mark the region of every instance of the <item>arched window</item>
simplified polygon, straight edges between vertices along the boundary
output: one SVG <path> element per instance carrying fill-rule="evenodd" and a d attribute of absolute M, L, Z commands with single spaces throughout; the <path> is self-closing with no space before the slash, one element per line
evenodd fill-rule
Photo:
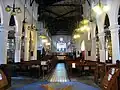
<path fill-rule="evenodd" d="M 1 23 L 1 14 L 2 10 L 1 12 L 1 6 L 0 9 L 0 25 Z"/>
<path fill-rule="evenodd" d="M 3 24 L 3 14 L 1 4 L 0 7 L 0 25 Z"/>
<path fill-rule="evenodd" d="M 120 25 L 120 8 L 119 6 L 118 17 L 118 25 Z"/>
<path fill-rule="evenodd" d="M 85 41 L 83 40 L 81 44 L 81 56 L 84 61 L 85 58 Z"/>
<path fill-rule="evenodd" d="M 14 30 L 10 30 L 8 33 L 8 37 L 7 48 L 7 53 L 8 59 L 7 57 L 8 61 L 9 62 L 14 62 L 15 48 L 15 31 Z"/>
<path fill-rule="evenodd" d="M 108 29 L 110 25 L 109 18 L 107 14 L 106 13 L 104 25 L 105 35 L 105 53 L 106 63 L 112 63 L 112 48 L 111 37 L 111 33 L 109 29 Z"/>
<path fill-rule="evenodd" d="M 81 44 L 81 51 L 85 51 L 85 44 L 84 39 Z"/>

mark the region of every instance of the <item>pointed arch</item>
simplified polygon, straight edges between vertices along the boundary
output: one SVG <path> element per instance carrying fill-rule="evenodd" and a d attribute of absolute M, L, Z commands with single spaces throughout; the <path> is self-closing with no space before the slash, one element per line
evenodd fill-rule
<path fill-rule="evenodd" d="M 106 13 L 104 24 L 104 29 L 108 28 L 110 25 L 110 23 L 108 15 Z"/>
<path fill-rule="evenodd" d="M 100 45 L 99 40 L 98 32 L 99 34 L 98 27 L 96 24 L 95 34 L 96 38 L 96 59 L 98 63 L 100 60 L 100 55 L 99 50 L 100 46 L 99 43 Z"/>
<path fill-rule="evenodd" d="M 97 42 L 99 38 L 98 35 L 99 30 L 98 32 L 98 26 L 96 25 L 95 33 L 96 39 Z"/>
<path fill-rule="evenodd" d="M 83 40 L 81 44 L 81 51 L 85 51 L 85 41 Z"/>
<path fill-rule="evenodd" d="M 111 59 L 112 55 L 111 52 L 112 54 L 112 50 L 111 37 L 111 31 L 108 29 L 110 25 L 109 17 L 106 13 L 104 24 L 105 36 L 105 57 L 106 63 L 111 63 Z"/>
<path fill-rule="evenodd" d="M 120 25 L 120 7 L 119 5 L 118 17 L 118 25 Z"/>
<path fill-rule="evenodd" d="M 3 16 L 2 5 L 0 3 L 0 24 L 3 24 Z"/>

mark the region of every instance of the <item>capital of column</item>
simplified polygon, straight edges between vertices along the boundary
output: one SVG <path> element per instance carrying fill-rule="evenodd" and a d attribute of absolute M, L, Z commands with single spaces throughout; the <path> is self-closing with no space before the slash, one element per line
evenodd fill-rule
<path fill-rule="evenodd" d="M 118 32 L 118 31 L 120 27 L 120 25 L 116 24 L 109 26 L 109 30 L 112 32 Z"/>

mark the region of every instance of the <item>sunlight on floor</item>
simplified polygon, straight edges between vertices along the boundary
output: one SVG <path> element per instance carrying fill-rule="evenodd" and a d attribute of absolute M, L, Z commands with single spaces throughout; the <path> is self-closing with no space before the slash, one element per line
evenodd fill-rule
<path fill-rule="evenodd" d="M 68 82 L 69 81 L 65 67 L 65 64 L 64 63 L 61 63 L 57 64 L 57 65 L 53 74 L 50 80 L 50 82 Z"/>

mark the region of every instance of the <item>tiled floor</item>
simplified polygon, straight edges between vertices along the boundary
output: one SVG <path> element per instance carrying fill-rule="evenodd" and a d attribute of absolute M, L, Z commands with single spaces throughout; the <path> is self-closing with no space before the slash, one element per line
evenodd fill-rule
<path fill-rule="evenodd" d="M 23 86 L 34 83 L 40 80 L 36 79 L 25 77 L 12 77 L 12 83 L 11 81 L 12 85 L 8 90 L 15 90 L 17 88 L 23 87 Z"/>

